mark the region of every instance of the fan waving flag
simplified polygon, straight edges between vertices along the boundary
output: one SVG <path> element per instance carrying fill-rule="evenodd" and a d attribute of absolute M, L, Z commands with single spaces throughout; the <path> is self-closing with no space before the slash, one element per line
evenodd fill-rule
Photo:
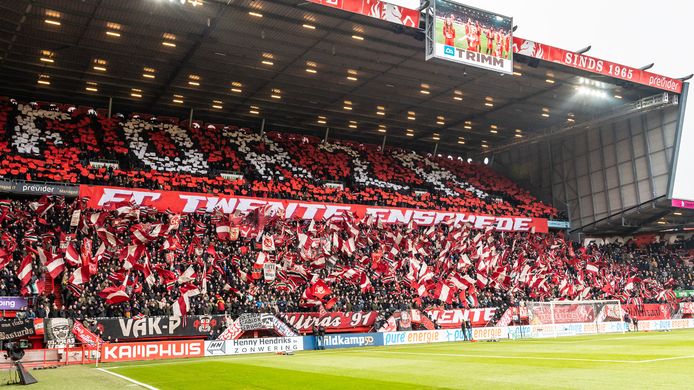
<path fill-rule="evenodd" d="M 185 318 L 189 310 L 190 304 L 189 299 L 200 294 L 200 290 L 193 284 L 188 283 L 180 286 L 180 296 L 177 301 L 173 305 L 173 316 L 180 316 Z"/>
<path fill-rule="evenodd" d="M 326 296 L 331 294 L 332 292 L 329 287 L 322 279 L 318 279 L 316 282 L 311 285 L 311 294 L 316 297 L 320 299 L 322 299 Z"/>
<path fill-rule="evenodd" d="M 596 274 L 599 272 L 599 269 L 596 263 L 594 263 L 588 262 L 586 266 L 586 271 Z"/>
<path fill-rule="evenodd" d="M 50 254 L 51 258 L 47 261 L 46 266 L 47 270 L 51 277 L 51 278 L 56 279 L 59 274 L 65 270 L 65 266 L 63 258 L 58 255 L 54 254 Z"/>
<path fill-rule="evenodd" d="M 453 296 L 453 292 L 449 286 L 442 282 L 439 282 L 434 293 L 434 297 L 435 297 L 439 300 L 448 304 L 452 303 Z"/>
<path fill-rule="evenodd" d="M 20 281 L 23 288 L 28 285 L 33 275 L 33 268 L 32 261 L 33 263 L 33 258 L 31 254 L 27 254 L 23 259 L 19 267 L 18 271 L 17 276 Z"/>
<path fill-rule="evenodd" d="M 80 256 L 72 242 L 71 242 L 69 243 L 68 243 L 64 258 L 67 263 L 72 266 L 80 266 L 81 264 Z"/>
<path fill-rule="evenodd" d="M 266 234 L 264 234 L 262 240 L 262 250 L 266 252 L 274 252 L 276 248 L 275 247 L 274 237 L 272 235 Z"/>
<path fill-rule="evenodd" d="M 101 298 L 105 299 L 105 303 L 109 305 L 113 305 L 125 302 L 131 299 L 125 291 L 126 288 L 124 284 L 120 286 L 110 286 L 105 288 L 100 292 L 98 294 Z"/>

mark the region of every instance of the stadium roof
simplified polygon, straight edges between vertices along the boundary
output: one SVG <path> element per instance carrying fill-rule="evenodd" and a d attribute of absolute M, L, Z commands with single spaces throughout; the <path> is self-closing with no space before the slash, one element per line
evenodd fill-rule
<path fill-rule="evenodd" d="M 0 0 L 2 41 L 0 92 L 8 96 L 106 107 L 108 97 L 113 97 L 114 111 L 134 111 L 186 117 L 190 108 L 195 109 L 195 118 L 216 123 L 231 123 L 259 128 L 261 118 L 266 118 L 270 129 L 285 128 L 307 130 L 321 136 L 328 125 L 331 136 L 380 143 L 385 128 L 387 143 L 431 152 L 439 137 L 439 152 L 466 156 L 560 126 L 593 118 L 596 114 L 661 92 L 655 89 L 544 62 L 516 55 L 515 75 L 504 75 L 447 62 L 424 60 L 423 32 L 371 18 L 296 0 L 250 1 L 205 0 L 203 5 L 160 0 L 82 1 L 56 0 Z M 577 95 L 576 87 L 596 84 L 606 95 L 600 98 Z"/>

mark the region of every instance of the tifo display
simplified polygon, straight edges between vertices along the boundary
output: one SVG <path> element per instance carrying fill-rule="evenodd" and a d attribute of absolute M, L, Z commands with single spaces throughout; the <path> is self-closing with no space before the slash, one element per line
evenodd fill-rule
<path fill-rule="evenodd" d="M 487 11 L 455 0 L 161 1 L 0 1 L 6 33 L 0 60 L 0 341 L 2 384 L 32 384 L 39 390 L 107 389 L 137 386 L 148 389 L 304 389 L 691 388 L 694 321 L 694 187 L 688 175 L 692 131 L 685 120 L 691 71 L 673 70 L 674 78 L 650 71 L 670 67 L 662 58 L 638 68 L 592 56 L 607 42 L 635 42 L 670 54 L 686 23 L 675 23 L 682 7 L 672 6 L 666 29 L 656 12 L 644 22 L 655 34 L 622 27 L 639 22 L 645 11 L 629 3 L 629 20 L 613 12 L 591 12 L 606 39 L 595 39 L 594 29 L 568 25 L 585 21 L 582 4 L 517 7 L 516 16 L 503 16 L 510 8 Z M 558 20 L 589 42 L 569 50 L 542 43 L 567 41 Z M 554 34 L 536 41 L 518 37 L 535 24 Z M 610 57 L 625 58 L 626 45 L 612 45 Z"/>

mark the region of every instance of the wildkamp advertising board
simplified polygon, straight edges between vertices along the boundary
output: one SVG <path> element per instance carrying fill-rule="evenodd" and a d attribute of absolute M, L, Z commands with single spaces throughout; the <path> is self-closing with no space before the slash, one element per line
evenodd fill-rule
<path fill-rule="evenodd" d="M 429 48 L 427 54 L 427 60 L 431 58 L 437 58 L 507 74 L 513 73 L 513 57 L 512 36 L 513 22 L 512 18 L 481 10 L 446 0 L 434 0 L 433 5 L 433 21 L 427 19 L 427 23 L 433 23 L 433 47 Z M 427 26 L 429 31 L 432 26 Z"/>
<path fill-rule="evenodd" d="M 327 349 L 349 348 L 354 347 L 380 346 L 384 345 L 383 340 L 383 333 L 359 333 L 355 334 L 342 334 L 326 335 L 322 337 L 316 337 L 316 344 L 320 347 Z M 307 337 L 311 338 L 313 337 L 309 336 Z"/>

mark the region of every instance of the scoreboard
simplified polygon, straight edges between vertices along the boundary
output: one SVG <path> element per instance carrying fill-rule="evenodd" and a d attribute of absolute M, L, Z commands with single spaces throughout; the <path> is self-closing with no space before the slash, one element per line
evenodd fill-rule
<path fill-rule="evenodd" d="M 435 0 L 427 17 L 427 48 L 426 59 L 437 58 L 508 74 L 513 73 L 513 22 L 512 18 L 471 7 L 447 0 Z"/>

